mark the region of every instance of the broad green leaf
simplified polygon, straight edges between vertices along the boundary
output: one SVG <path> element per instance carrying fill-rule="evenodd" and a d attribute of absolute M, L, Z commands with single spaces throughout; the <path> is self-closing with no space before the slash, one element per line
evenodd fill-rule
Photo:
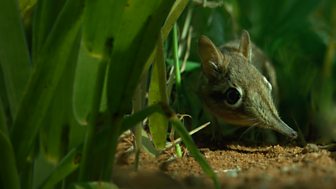
<path fill-rule="evenodd" d="M 120 20 L 120 15 L 126 5 L 127 1 L 100 0 L 96 1 L 86 1 L 86 5 L 83 24 L 83 37 L 79 57 L 79 64 L 76 73 L 76 77 L 74 97 L 74 111 L 77 121 L 83 125 L 87 125 L 88 114 L 97 114 L 98 106 L 101 102 L 102 92 L 101 88 L 104 86 L 105 75 L 106 71 L 105 71 L 111 46 L 113 41 L 113 33 L 111 33 L 113 28 L 118 27 Z"/>
<path fill-rule="evenodd" d="M 96 158 L 101 156 L 98 153 L 96 157 L 90 153 L 94 150 L 94 138 L 96 130 L 96 121 L 101 102 L 102 94 L 104 86 L 106 70 L 107 65 L 112 48 L 113 42 L 112 29 L 118 28 L 121 20 L 120 17 L 127 1 L 107 1 L 103 0 L 91 1 L 87 0 L 84 14 L 83 31 L 83 39 L 80 54 L 80 61 L 82 61 L 79 65 L 76 75 L 74 98 L 74 114 L 79 123 L 88 126 L 85 138 L 83 150 L 83 155 L 79 177 L 80 181 L 87 179 L 92 175 L 96 175 L 95 166 L 91 163 Z M 86 93 L 86 97 L 81 96 Z M 99 167 L 97 171 L 101 171 Z"/>
<path fill-rule="evenodd" d="M 91 56 L 97 58 L 101 60 L 103 57 L 107 46 L 112 45 L 115 35 L 122 22 L 122 16 L 124 12 L 128 5 L 126 0 L 98 0 L 94 1 L 86 0 L 86 5 L 84 17 L 83 34 L 84 44 Z M 126 24 L 130 26 L 130 23 Z M 132 2 L 129 3 L 132 4 Z"/>
<path fill-rule="evenodd" d="M 15 158 L 13 149 L 9 139 L 0 129 L 0 147 L 1 151 L 0 162 L 1 171 L 0 172 L 0 188 L 17 189 L 21 188 L 20 187 L 19 174 L 18 176 L 17 168 L 15 162 Z"/>
<path fill-rule="evenodd" d="M 102 65 L 110 60 L 108 75 L 107 93 L 109 113 L 118 115 L 112 118 L 111 128 L 108 133 L 109 138 L 103 151 L 104 155 L 89 153 L 94 149 L 93 138 L 95 130 L 93 122 L 98 110 L 101 96 L 99 93 L 101 92 L 105 76 L 102 68 L 98 75 L 97 84 L 95 88 L 98 93 L 94 95 L 92 106 L 91 118 L 88 118 L 89 122 L 88 132 L 84 146 L 83 161 L 81 168 L 81 174 L 80 178 L 87 178 L 89 173 L 94 177 L 101 174 L 95 173 L 95 170 L 103 173 L 102 179 L 109 179 L 114 156 L 114 152 L 122 121 L 122 116 L 128 108 L 144 63 L 148 59 L 148 55 L 153 49 L 159 32 L 171 6 L 172 1 L 168 1 L 164 3 L 152 0 L 145 3 L 141 1 L 87 1 L 85 12 L 83 31 L 84 44 L 91 56 L 96 57 L 100 62 L 96 61 Z M 96 165 L 89 169 L 90 162 L 98 162 L 89 160 L 89 158 L 105 163 Z"/>
<path fill-rule="evenodd" d="M 69 56 L 69 58 L 66 63 L 67 67 L 64 71 L 53 95 L 53 99 L 51 100 L 50 105 L 43 121 L 42 126 L 40 132 L 40 141 L 42 152 L 44 152 L 45 158 L 53 164 L 57 164 L 60 158 L 64 155 L 63 153 L 68 147 L 64 141 L 64 137 L 69 137 L 68 133 L 63 132 L 71 129 L 75 129 L 70 127 L 70 121 L 73 115 L 72 108 L 72 98 L 74 79 L 74 74 L 76 66 L 77 59 L 79 44 L 73 46 L 72 52 Z"/>
<path fill-rule="evenodd" d="M 73 108 L 75 117 L 78 122 L 82 125 L 88 125 L 88 120 L 87 120 L 89 113 L 93 112 L 92 107 L 93 101 L 95 97 L 95 93 L 98 93 L 95 89 L 97 85 L 102 85 L 102 83 L 97 83 L 99 77 L 104 78 L 105 72 L 99 73 L 99 65 L 105 63 L 102 63 L 100 58 L 93 56 L 87 49 L 82 42 L 79 54 L 77 68 L 76 68 L 74 88 L 73 101 Z"/>
<path fill-rule="evenodd" d="M 26 159 L 28 154 L 31 149 L 38 130 L 49 107 L 56 88 L 66 67 L 69 60 L 74 52 L 74 47 L 78 45 L 79 41 L 78 36 L 81 24 L 81 18 L 83 7 L 83 2 L 80 0 L 75 0 L 66 2 L 44 44 L 36 58 L 35 68 L 24 97 L 22 100 L 18 113 L 14 122 L 14 126 L 11 132 L 11 137 L 13 144 L 19 169 L 21 169 Z M 46 11 L 44 10 L 35 10 L 38 11 Z M 76 62 L 72 62 L 72 64 L 76 64 Z"/>
<path fill-rule="evenodd" d="M 132 97 L 145 64 L 154 48 L 165 19 L 172 5 L 173 1 L 156 1 L 152 0 L 145 3 L 141 1 L 134 1 L 128 2 L 128 6 L 124 7 L 124 12 L 119 17 L 121 21 L 120 27 L 113 28 L 113 33 L 115 33 L 113 40 L 112 56 L 111 57 L 108 72 L 107 95 L 108 109 L 111 122 L 108 132 L 110 136 L 110 139 L 106 145 L 106 156 L 100 160 L 106 162 L 103 173 L 103 178 L 108 179 L 111 174 L 111 170 L 114 160 L 114 154 L 116 149 L 117 141 L 122 124 L 121 120 L 123 116 L 128 110 L 130 106 Z"/>
<path fill-rule="evenodd" d="M 16 1 L 10 0 L 2 0 L 0 8 L 0 76 L 4 82 L 4 87 L 1 92 L 1 96 L 5 95 L 8 102 L 3 102 L 3 104 L 8 104 L 10 112 L 11 119 L 15 119 L 14 118 L 16 114 L 26 86 L 31 71 L 31 67 L 29 54 L 24 32 L 17 6 Z"/>
<path fill-rule="evenodd" d="M 40 132 L 40 143 L 41 151 L 49 162 L 56 165 L 59 161 L 62 156 L 65 149 L 67 149 L 66 144 L 64 140 L 68 133 L 64 133 L 64 131 L 68 130 L 68 124 L 66 124 L 66 111 L 69 107 L 61 101 L 64 100 L 56 97 L 52 101 L 51 105 L 44 120 L 43 120 Z"/>
<path fill-rule="evenodd" d="M 145 3 L 138 1 L 134 1 L 126 7 L 121 23 L 133 23 L 131 24 L 121 24 L 120 28 L 115 28 L 117 33 L 114 39 L 112 56 L 110 65 L 109 66 L 107 95 L 108 97 L 108 104 L 111 113 L 120 111 L 122 112 L 126 112 L 128 108 L 128 103 L 132 97 L 138 80 L 146 62 L 148 59 L 154 48 L 165 19 L 172 5 L 173 1 L 153 1 L 155 0 Z M 143 14 L 138 14 L 140 12 Z"/>
<path fill-rule="evenodd" d="M 160 102 L 168 104 L 168 101 L 166 85 L 166 74 L 164 57 L 163 46 L 163 42 L 160 34 L 160 37 L 157 43 L 156 54 L 155 62 L 154 62 L 152 70 L 148 98 L 148 104 L 150 105 L 155 104 Z M 157 113 L 155 113 L 149 117 L 149 125 L 150 131 L 152 135 L 153 141 L 156 147 L 161 150 L 165 148 L 166 144 L 166 140 L 168 124 L 168 121 L 164 115 Z"/>

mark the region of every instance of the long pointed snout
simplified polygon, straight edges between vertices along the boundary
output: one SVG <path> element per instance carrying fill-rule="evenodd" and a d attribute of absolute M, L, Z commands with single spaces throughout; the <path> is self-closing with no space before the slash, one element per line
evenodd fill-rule
<path fill-rule="evenodd" d="M 272 128 L 277 131 L 291 138 L 292 139 L 296 139 L 298 136 L 297 132 L 295 131 L 284 122 L 280 119 L 280 121 L 278 123 L 274 124 Z"/>

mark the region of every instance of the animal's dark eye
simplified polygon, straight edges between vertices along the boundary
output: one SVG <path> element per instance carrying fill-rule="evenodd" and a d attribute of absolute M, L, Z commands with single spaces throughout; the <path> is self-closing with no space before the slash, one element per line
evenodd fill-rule
<path fill-rule="evenodd" d="M 230 105 L 234 105 L 240 100 L 241 96 L 240 92 L 236 89 L 231 87 L 231 88 L 228 89 L 225 93 L 225 98 L 228 104 Z"/>

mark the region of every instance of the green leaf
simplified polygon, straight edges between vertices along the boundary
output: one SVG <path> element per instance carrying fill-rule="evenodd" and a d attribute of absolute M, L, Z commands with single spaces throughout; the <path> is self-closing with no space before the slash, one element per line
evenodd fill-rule
<path fill-rule="evenodd" d="M 83 33 L 83 39 L 80 54 L 80 62 L 76 75 L 74 98 L 74 113 L 77 121 L 83 125 L 88 125 L 87 133 L 86 133 L 83 150 L 83 156 L 79 176 L 79 180 L 84 180 L 90 177 L 90 175 L 97 175 L 96 170 L 101 171 L 99 168 L 95 170 L 95 165 L 92 164 L 93 160 L 100 157 L 100 153 L 96 156 L 91 154 L 91 153 L 95 147 L 94 142 L 94 138 L 96 130 L 96 121 L 100 107 L 105 78 L 107 64 L 110 58 L 111 49 L 113 44 L 113 29 L 118 28 L 120 21 L 120 17 L 127 1 L 104 1 L 106 0 L 90 1 L 87 0 L 84 14 Z M 87 94 L 84 97 L 83 94 Z"/>
<path fill-rule="evenodd" d="M 128 112 L 133 95 L 146 62 L 153 51 L 164 22 L 172 5 L 173 1 L 160 1 L 152 0 L 145 3 L 141 1 L 131 1 L 125 8 L 124 14 L 120 15 L 121 23 L 128 23 L 115 28 L 116 34 L 113 39 L 113 50 L 108 71 L 107 95 L 108 109 L 111 122 L 111 125 L 108 132 L 111 138 L 106 146 L 107 155 L 103 160 L 103 162 L 107 162 L 103 178 L 108 179 L 111 174 L 111 170 L 114 160 L 114 154 L 116 149 L 117 141 L 122 124 L 120 122 L 124 114 Z"/>
<path fill-rule="evenodd" d="M 166 19 L 164 24 L 161 29 L 161 33 L 163 41 L 165 41 L 167 38 L 169 33 L 173 27 L 175 23 L 180 16 L 187 5 L 189 1 L 187 0 L 178 0 L 177 2 L 176 0 L 170 11 Z M 153 62 L 155 55 L 156 51 L 152 51 L 146 63 L 144 70 L 148 70 L 149 67 Z"/>
<path fill-rule="evenodd" d="M 85 46 L 93 57 L 102 58 L 105 52 L 107 43 L 107 39 L 113 40 L 117 32 L 121 25 L 122 21 L 122 16 L 125 10 L 128 6 L 126 0 L 120 0 L 116 1 L 110 0 L 99 0 L 93 1 L 87 0 L 86 5 L 84 18 L 83 33 L 83 37 Z M 127 25 L 132 25 L 130 24 L 124 24 Z"/>
<path fill-rule="evenodd" d="M 190 72 L 194 71 L 199 68 L 200 68 L 201 64 L 198 62 L 191 61 L 187 61 L 186 64 L 185 69 L 184 67 L 184 72 Z M 168 64 L 168 65 L 172 65 L 174 64 L 174 60 L 172 59 L 168 59 L 166 60 Z M 179 61 L 182 62 L 182 60 Z"/>
<path fill-rule="evenodd" d="M 61 11 L 66 1 L 65 0 L 61 0 L 55 1 L 50 0 L 48 1 L 40 1 L 36 4 L 36 8 L 35 15 L 33 19 L 33 30 L 32 37 L 33 42 L 32 49 L 33 63 L 35 63 L 36 59 L 39 55 L 41 50 L 54 26 L 55 22 Z"/>
<path fill-rule="evenodd" d="M 39 189 L 45 189 L 52 188 L 58 183 L 64 179 L 78 168 L 80 160 L 81 154 L 80 156 L 80 151 L 77 147 L 69 152 L 67 156 L 64 157 L 64 158 L 47 177 L 41 185 L 40 187 L 39 185 Z"/>
<path fill-rule="evenodd" d="M 129 102 L 137 85 L 138 80 L 146 62 L 154 49 L 156 43 L 161 29 L 171 7 L 173 2 L 171 1 L 153 1 L 155 0 L 145 3 L 138 1 L 133 1 L 125 10 L 121 23 L 135 23 L 133 24 L 121 24 L 120 28 L 116 28 L 117 33 L 114 39 L 113 51 L 111 59 L 111 64 L 109 65 L 108 82 L 108 103 L 111 113 L 117 112 L 121 109 L 121 112 L 127 112 Z M 140 12 L 143 14 L 138 14 Z"/>
<path fill-rule="evenodd" d="M 150 105 L 155 104 L 159 102 L 162 102 L 168 105 L 168 101 L 166 85 L 166 73 L 164 60 L 163 43 L 162 39 L 160 34 L 160 37 L 157 43 L 155 63 L 153 65 L 151 78 L 148 97 L 148 104 Z M 168 124 L 168 121 L 164 115 L 157 113 L 155 113 L 149 117 L 149 125 L 150 131 L 152 135 L 153 141 L 156 147 L 161 150 L 165 148 L 166 144 L 166 140 Z"/>
<path fill-rule="evenodd" d="M 102 90 L 101 90 L 104 85 L 105 75 L 105 71 L 108 59 L 110 55 L 114 32 L 116 27 L 119 27 L 120 20 L 120 16 L 127 2 L 125 1 L 97 0 L 99 1 L 86 1 L 86 5 L 83 22 L 83 37 L 79 57 L 79 62 L 76 73 L 76 77 L 74 97 L 74 112 L 76 119 L 81 125 L 88 125 L 88 114 L 97 114 L 98 109 L 94 110 L 94 106 L 98 107 L 101 102 Z"/>
<path fill-rule="evenodd" d="M 22 100 L 18 113 L 14 122 L 14 126 L 11 132 L 11 138 L 15 152 L 18 165 L 20 170 L 26 160 L 28 154 L 31 149 L 38 130 L 47 111 L 58 84 L 69 60 L 73 57 L 74 49 L 79 43 L 79 32 L 81 24 L 81 18 L 83 7 L 83 2 L 80 0 L 74 0 L 72 1 L 67 1 L 55 22 L 55 23 L 44 44 L 36 58 L 35 69 L 28 86 L 26 93 Z M 71 62 L 72 64 L 76 64 L 76 62 Z M 46 11 L 44 10 L 35 10 L 38 11 Z"/>
<path fill-rule="evenodd" d="M 152 105 L 147 107 L 138 112 L 136 112 L 129 116 L 125 116 L 123 120 L 122 127 L 119 134 L 121 134 L 126 131 L 126 130 L 131 129 L 138 123 L 143 121 L 146 118 L 152 114 L 156 112 L 160 112 L 161 111 L 160 104 L 154 104 Z"/>
<path fill-rule="evenodd" d="M 98 77 L 104 79 L 105 72 L 104 70 L 100 71 L 99 67 L 102 63 L 100 58 L 94 57 L 83 44 L 83 41 L 79 53 L 78 62 L 75 75 L 74 91 L 73 100 L 73 108 L 75 117 L 78 122 L 82 125 L 88 125 L 88 114 L 92 113 L 93 103 L 100 103 L 98 102 L 94 102 L 94 98 L 99 98 L 102 92 L 95 90 L 98 85 L 103 85 L 103 83 L 98 83 Z M 95 93 L 99 92 L 99 96 Z M 102 82 L 105 80 L 101 81 Z"/>
<path fill-rule="evenodd" d="M 0 165 L 1 169 L 0 174 L 0 188 L 17 189 L 21 188 L 20 187 L 19 175 L 18 174 L 15 162 L 15 158 L 13 149 L 8 137 L 0 130 L 0 150 L 1 148 Z"/>
<path fill-rule="evenodd" d="M 1 92 L 1 96 L 5 95 L 4 99 L 8 99 L 8 102 L 3 102 L 4 105 L 8 105 L 9 107 L 11 119 L 14 119 L 15 116 L 19 107 L 19 104 L 22 98 L 31 70 L 30 59 L 28 49 L 22 24 L 20 20 L 20 16 L 18 11 L 17 2 L 12 0 L 2 0 L 0 8 L 0 76 L 4 82 L 4 87 Z"/>
<path fill-rule="evenodd" d="M 56 164 L 59 160 L 64 154 L 63 153 L 67 148 L 66 143 L 64 140 L 68 133 L 63 132 L 74 128 L 70 126 L 70 121 L 73 115 L 72 108 L 72 99 L 71 97 L 73 92 L 74 74 L 76 66 L 73 62 L 77 62 L 77 57 L 79 46 L 78 44 L 73 46 L 73 50 L 69 58 L 67 64 L 66 62 L 67 67 L 63 73 L 61 79 L 56 87 L 56 91 L 54 95 L 44 119 L 42 123 L 42 127 L 40 131 L 40 143 L 46 159 L 52 163 Z"/>
<path fill-rule="evenodd" d="M 91 118 L 89 116 L 89 126 L 84 146 L 83 157 L 80 173 L 80 179 L 88 178 L 94 178 L 98 176 L 102 179 L 109 179 L 114 156 L 114 152 L 122 121 L 123 115 L 128 108 L 144 64 L 148 58 L 149 53 L 153 50 L 158 34 L 163 23 L 173 2 L 169 1 L 164 3 L 152 0 L 145 3 L 141 1 L 87 1 L 85 12 L 83 31 L 84 45 L 91 56 L 96 58 L 104 63 L 110 60 L 108 74 L 107 94 L 109 111 L 115 117 L 106 119 L 113 123 L 109 123 L 108 140 L 103 151 L 103 155 L 99 153 L 92 155 L 91 153 L 95 145 L 94 135 L 96 131 L 94 121 L 101 101 L 99 93 L 103 87 L 105 77 L 104 72 L 100 71 L 98 75 L 102 79 L 97 79 L 95 91 L 98 91 L 94 98 L 92 112 L 90 112 Z M 99 69 L 105 71 L 103 65 Z M 97 161 L 103 162 L 97 165 Z"/>

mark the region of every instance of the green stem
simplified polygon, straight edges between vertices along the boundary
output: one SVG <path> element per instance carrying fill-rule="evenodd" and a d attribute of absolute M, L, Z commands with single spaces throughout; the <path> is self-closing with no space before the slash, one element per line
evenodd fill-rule
<path fill-rule="evenodd" d="M 104 148 L 107 150 L 106 156 L 102 158 L 103 161 L 105 166 L 103 167 L 101 179 L 105 181 L 107 181 L 111 179 L 111 175 L 113 170 L 115 158 L 116 149 L 118 142 L 119 137 L 120 135 L 120 131 L 122 127 L 122 117 L 118 115 L 118 116 L 113 117 L 111 120 L 111 124 L 108 124 L 109 126 L 107 133 L 108 132 L 108 139 L 106 146 L 108 148 Z"/>
<path fill-rule="evenodd" d="M 178 45 L 178 37 L 177 26 L 176 22 L 173 28 L 173 49 L 174 59 L 175 67 L 176 83 L 177 89 L 179 90 L 181 86 L 181 77 L 180 64 L 179 60 Z"/>
<path fill-rule="evenodd" d="M 133 112 L 137 112 L 143 109 L 144 108 L 146 92 L 147 78 L 148 73 L 146 69 L 140 78 L 140 82 L 139 82 L 133 98 Z M 139 157 L 142 150 L 142 131 L 143 125 L 142 121 L 140 121 L 136 124 L 134 132 L 135 134 L 135 153 L 136 155 L 135 162 L 134 166 L 135 170 L 138 170 L 139 162 Z"/>
<path fill-rule="evenodd" d="M 98 71 L 98 77 L 96 83 L 95 92 L 91 106 L 92 108 L 91 115 L 89 115 L 88 122 L 88 128 L 84 142 L 83 153 L 82 151 L 83 156 L 80 167 L 79 180 L 81 181 L 85 180 L 89 177 L 90 171 L 90 164 L 93 164 L 90 160 L 90 158 L 93 146 L 95 133 L 96 119 L 99 111 L 101 100 L 104 83 L 106 66 L 108 61 L 108 59 L 107 58 L 103 58 Z"/>
<path fill-rule="evenodd" d="M 190 153 L 195 159 L 198 162 L 205 174 L 207 174 L 213 181 L 216 189 L 220 189 L 220 184 L 218 178 L 216 174 L 208 163 L 204 157 L 200 152 L 194 143 L 192 137 L 191 137 L 181 121 L 179 119 L 175 113 L 169 106 L 165 104 L 161 104 L 161 113 L 163 113 L 169 120 L 172 124 L 177 133 L 180 135 L 183 141 Z"/>
<path fill-rule="evenodd" d="M 176 131 L 181 137 L 182 138 L 184 143 L 188 149 L 190 153 L 200 165 L 202 169 L 213 181 L 215 185 L 215 188 L 219 189 L 220 188 L 220 184 L 218 180 L 217 176 L 211 167 L 195 145 L 191 137 L 188 133 L 188 131 L 187 131 L 182 123 L 174 113 L 173 113 L 169 120 L 170 120 L 174 127 Z"/>
<path fill-rule="evenodd" d="M 137 112 L 130 116 L 125 117 L 122 124 L 122 129 L 121 129 L 119 134 L 121 134 L 127 130 L 132 128 L 139 122 L 143 120 L 150 115 L 156 112 L 161 112 L 161 105 L 159 104 L 155 104 L 151 105 L 138 112 Z"/>

